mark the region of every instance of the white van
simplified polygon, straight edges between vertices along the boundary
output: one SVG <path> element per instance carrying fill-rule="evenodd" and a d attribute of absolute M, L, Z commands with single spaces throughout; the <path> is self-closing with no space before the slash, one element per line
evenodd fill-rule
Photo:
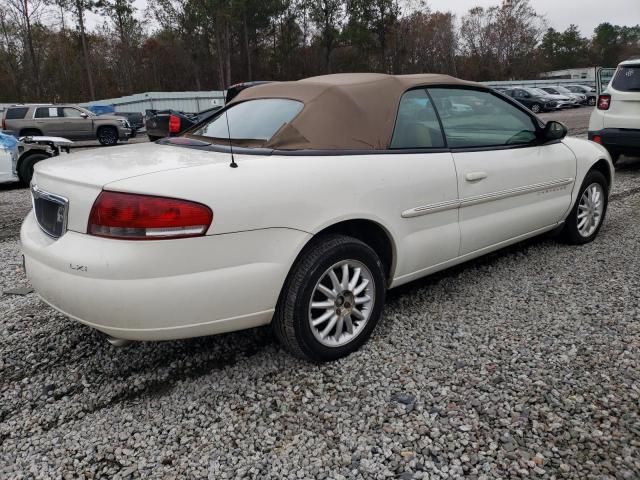
<path fill-rule="evenodd" d="M 604 146 L 609 152 L 614 162 L 623 154 L 640 155 L 640 58 L 632 60 L 628 60 L 619 64 L 613 77 L 607 88 L 598 97 L 596 107 L 591 114 L 588 135 L 589 139 Z"/>

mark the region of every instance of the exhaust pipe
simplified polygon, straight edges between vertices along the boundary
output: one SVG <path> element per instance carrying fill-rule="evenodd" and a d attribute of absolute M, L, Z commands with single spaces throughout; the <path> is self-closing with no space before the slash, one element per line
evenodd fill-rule
<path fill-rule="evenodd" d="M 123 347 L 131 343 L 131 340 L 122 339 L 114 337 L 107 335 L 106 337 L 108 342 L 113 346 L 118 348 Z"/>

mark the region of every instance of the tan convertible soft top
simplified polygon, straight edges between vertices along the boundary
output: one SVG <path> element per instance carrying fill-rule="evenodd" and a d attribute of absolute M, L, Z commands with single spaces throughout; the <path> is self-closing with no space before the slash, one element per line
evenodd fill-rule
<path fill-rule="evenodd" d="M 264 147 L 277 149 L 387 149 L 391 139 L 399 101 L 404 92 L 415 87 L 435 85 L 452 85 L 483 86 L 476 83 L 460 80 L 450 76 L 433 74 L 393 75 L 370 73 L 336 74 L 309 78 L 297 81 L 268 83 L 243 90 L 230 104 L 264 98 L 283 98 L 301 101 L 304 105 L 303 109 L 290 123 L 283 126 Z"/>

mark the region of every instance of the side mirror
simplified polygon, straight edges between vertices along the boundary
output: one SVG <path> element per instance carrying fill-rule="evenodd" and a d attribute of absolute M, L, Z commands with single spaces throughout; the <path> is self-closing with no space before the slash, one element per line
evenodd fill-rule
<path fill-rule="evenodd" d="M 88 118 L 88 114 L 84 113 L 81 113 L 80 116 L 85 119 Z"/>
<path fill-rule="evenodd" d="M 559 122 L 554 121 L 547 122 L 543 131 L 543 138 L 548 141 L 558 140 L 562 139 L 566 136 L 568 132 L 567 127 L 563 124 Z"/>

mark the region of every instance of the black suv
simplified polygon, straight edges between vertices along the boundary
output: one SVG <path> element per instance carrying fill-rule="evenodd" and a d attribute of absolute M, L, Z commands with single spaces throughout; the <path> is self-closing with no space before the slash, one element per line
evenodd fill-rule
<path fill-rule="evenodd" d="M 559 106 L 558 102 L 554 99 L 552 97 L 543 95 L 535 89 L 523 88 L 512 88 L 504 91 L 502 93 L 515 99 L 535 113 L 547 111 L 557 110 Z"/>

